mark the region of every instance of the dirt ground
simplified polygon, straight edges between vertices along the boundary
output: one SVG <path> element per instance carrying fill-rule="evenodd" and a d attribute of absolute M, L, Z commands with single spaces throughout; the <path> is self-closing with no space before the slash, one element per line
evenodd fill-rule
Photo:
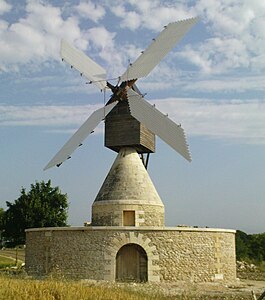
<path fill-rule="evenodd" d="M 157 287 L 162 293 L 172 299 L 210 299 L 244 299 L 253 300 L 252 291 L 254 292 L 257 297 L 265 291 L 265 280 L 261 281 L 241 279 L 232 284 L 216 283 L 189 283 L 179 282 L 172 284 L 160 284 Z"/>
<path fill-rule="evenodd" d="M 215 282 L 209 283 L 195 283 L 180 281 L 173 283 L 146 283 L 142 284 L 138 283 L 115 283 L 115 285 L 125 289 L 139 292 L 147 295 L 147 299 L 153 299 L 152 295 L 156 296 L 159 295 L 164 296 L 163 299 L 176 300 L 213 300 L 224 299 L 245 300 L 254 300 L 252 293 L 253 291 L 257 298 L 265 291 L 265 271 L 261 274 L 258 274 L 258 278 L 262 280 L 242 279 L 238 279 L 232 283 Z M 85 280 L 82 282 L 89 285 L 102 285 L 111 287 L 113 283 L 101 282 Z M 242 277 L 247 277 L 247 274 L 240 273 Z M 251 277 L 255 277 L 253 273 Z M 260 276 L 263 275 L 263 278 Z"/>
<path fill-rule="evenodd" d="M 243 279 L 239 279 L 232 284 L 218 283 L 217 282 L 211 283 L 191 283 L 180 281 L 173 283 L 123 283 L 113 283 L 100 281 L 86 280 L 82 280 L 82 284 L 102 286 L 111 288 L 113 286 L 135 291 L 141 294 L 145 294 L 147 298 L 145 299 L 159 299 L 158 295 L 162 296 L 161 299 L 178 300 L 224 300 L 228 299 L 241 300 L 254 300 L 252 293 L 253 291 L 257 298 L 265 291 L 265 280 L 261 281 Z"/>
<path fill-rule="evenodd" d="M 113 284 L 122 288 L 138 292 L 147 295 L 147 299 L 159 299 L 160 297 L 154 297 L 158 295 L 162 295 L 161 299 L 173 300 L 224 300 L 228 299 L 241 300 L 254 300 L 253 293 L 254 293 L 257 299 L 261 294 L 265 292 L 265 272 L 260 270 L 257 266 L 243 262 L 238 262 L 237 267 L 237 279 L 233 282 L 227 283 L 223 282 L 201 283 L 196 283 L 183 281 L 179 281 L 172 283 L 127 283 L 114 283 L 85 280 L 85 284 L 92 285 L 102 285 L 111 287 Z"/>
<path fill-rule="evenodd" d="M 149 295 L 159 294 L 165 296 L 169 299 L 198 299 L 202 300 L 221 299 L 240 299 L 253 300 L 252 292 L 254 292 L 257 297 L 261 295 L 265 290 L 265 281 L 258 281 L 242 279 L 243 280 L 239 280 L 233 284 L 209 283 L 189 283 L 180 281 L 173 284 L 172 283 L 168 284 L 164 283 L 154 284 L 141 284 L 131 283 L 125 287 L 132 290 L 136 290 L 147 294 L 147 300 Z M 124 284 L 118 284 L 122 287 Z"/>

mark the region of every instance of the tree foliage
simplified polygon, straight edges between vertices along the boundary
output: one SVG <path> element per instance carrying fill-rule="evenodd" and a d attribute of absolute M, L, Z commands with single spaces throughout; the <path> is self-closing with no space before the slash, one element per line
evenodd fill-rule
<path fill-rule="evenodd" d="M 0 233 L 3 229 L 4 223 L 4 209 L 2 208 L 0 208 Z"/>
<path fill-rule="evenodd" d="M 68 207 L 67 194 L 62 194 L 58 187 L 52 188 L 50 179 L 46 184 L 44 181 L 31 184 L 30 192 L 26 192 L 26 189 L 22 187 L 21 194 L 18 199 L 15 200 L 14 203 L 6 202 L 7 208 L 4 214 L 4 237 L 15 244 L 25 244 L 25 229 L 29 228 L 52 227 L 57 227 L 66 226 L 67 224 Z"/>
<path fill-rule="evenodd" d="M 247 234 L 239 230 L 238 230 L 236 234 L 236 251 L 237 259 L 240 260 L 250 260 L 258 262 L 263 261 L 265 261 L 265 233 L 257 234 Z"/>
<path fill-rule="evenodd" d="M 4 209 L 2 208 L 0 208 L 0 247 L 2 247 L 2 233 L 4 229 Z"/>

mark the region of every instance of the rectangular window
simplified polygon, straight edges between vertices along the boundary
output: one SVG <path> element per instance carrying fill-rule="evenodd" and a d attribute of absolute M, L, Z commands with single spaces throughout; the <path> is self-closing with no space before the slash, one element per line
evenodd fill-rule
<path fill-rule="evenodd" d="M 123 211 L 123 226 L 135 226 L 135 211 Z"/>

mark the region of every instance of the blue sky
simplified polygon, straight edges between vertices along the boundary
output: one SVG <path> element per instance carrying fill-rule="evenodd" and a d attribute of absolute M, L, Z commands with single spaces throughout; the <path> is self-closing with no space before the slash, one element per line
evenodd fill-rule
<path fill-rule="evenodd" d="M 137 82 L 142 93 L 147 93 L 146 98 L 185 129 L 193 159 L 190 164 L 157 137 L 157 152 L 150 157 L 149 173 L 165 205 L 166 211 L 166 224 L 172 226 L 180 224 L 239 229 L 251 233 L 265 231 L 265 131 L 265 102 L 264 97 L 265 75 L 265 3 L 259 0 L 245 1 L 241 0 L 155 1 L 137 0 L 113 1 L 0 1 L 0 136 L 1 146 L 0 169 L 0 207 L 5 207 L 5 201 L 13 201 L 18 197 L 22 186 L 27 189 L 36 181 L 51 179 L 53 186 L 57 185 L 68 195 L 70 203 L 69 224 L 80 225 L 90 220 L 91 206 L 102 183 L 117 154 L 103 147 L 103 125 L 99 127 L 74 154 L 71 159 L 58 168 L 53 168 L 44 172 L 43 168 L 59 149 L 92 112 L 103 105 L 105 96 L 66 64 L 61 62 L 59 53 L 60 39 L 64 39 L 87 54 L 108 71 L 108 78 L 117 78 L 140 54 L 169 22 L 199 16 L 200 20 L 173 50 L 153 71 L 148 77 Z"/>

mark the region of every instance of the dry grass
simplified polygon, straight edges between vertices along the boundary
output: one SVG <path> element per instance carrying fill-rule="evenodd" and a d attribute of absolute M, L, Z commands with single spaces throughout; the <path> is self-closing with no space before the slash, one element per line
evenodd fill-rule
<path fill-rule="evenodd" d="M 255 290 L 257 296 L 264 291 L 264 286 L 262 283 L 254 288 L 253 282 L 231 286 L 211 284 L 185 284 L 181 282 L 173 284 L 126 284 L 87 280 L 77 281 L 73 281 L 55 277 L 46 279 L 38 280 L 27 277 L 25 274 L 16 275 L 0 274 L 0 300 L 91 300 L 174 300 L 233 300 L 247 300 L 251 299 L 251 290 Z"/>
<path fill-rule="evenodd" d="M 89 286 L 85 283 L 63 280 L 53 279 L 37 280 L 22 278 L 9 277 L 5 275 L 0 275 L 0 299 L 3 300 L 71 300 L 75 299 L 82 300 L 121 300 L 146 300 L 150 299 L 159 300 L 164 300 L 169 299 L 159 295 L 147 295 L 137 291 L 131 291 L 114 285 L 108 286 Z"/>

